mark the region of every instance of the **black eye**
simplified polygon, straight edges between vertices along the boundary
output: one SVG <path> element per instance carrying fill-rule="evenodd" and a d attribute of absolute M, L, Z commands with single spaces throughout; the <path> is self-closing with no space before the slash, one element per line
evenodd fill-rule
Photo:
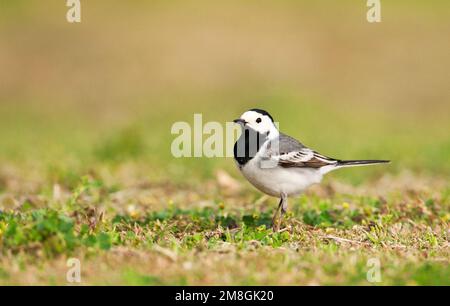
<path fill-rule="evenodd" d="M 258 123 L 260 123 L 262 121 L 261 118 L 257 118 L 256 121 Z"/>

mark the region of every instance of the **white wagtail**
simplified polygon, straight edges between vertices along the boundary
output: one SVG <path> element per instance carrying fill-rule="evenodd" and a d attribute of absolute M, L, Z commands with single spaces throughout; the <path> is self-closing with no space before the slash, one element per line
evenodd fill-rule
<path fill-rule="evenodd" d="M 280 202 L 272 220 L 274 230 L 278 229 L 276 218 L 281 208 L 281 219 L 287 210 L 287 197 L 298 195 L 310 186 L 320 182 L 325 174 L 331 171 L 345 167 L 359 166 L 373 164 L 387 163 L 387 160 L 339 160 L 322 155 L 304 145 L 295 139 L 280 132 L 277 128 L 271 115 L 266 111 L 259 109 L 252 109 L 242 114 L 239 119 L 233 120 L 242 126 L 242 133 L 234 146 L 234 158 L 240 170 L 246 179 L 258 189 L 268 195 L 280 198 Z"/>

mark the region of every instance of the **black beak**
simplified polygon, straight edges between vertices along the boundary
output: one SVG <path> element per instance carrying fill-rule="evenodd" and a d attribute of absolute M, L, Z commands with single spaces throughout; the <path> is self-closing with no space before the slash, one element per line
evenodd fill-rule
<path fill-rule="evenodd" d="M 245 125 L 247 122 L 245 120 L 238 118 L 240 119 L 236 119 L 232 121 L 235 123 Z"/>

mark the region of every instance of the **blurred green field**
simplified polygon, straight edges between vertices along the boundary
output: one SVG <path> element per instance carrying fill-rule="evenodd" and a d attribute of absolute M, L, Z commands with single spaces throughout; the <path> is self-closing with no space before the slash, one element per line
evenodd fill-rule
<path fill-rule="evenodd" d="M 366 2 L 344 1 L 335 4 L 324 1 L 229 1 L 220 4 L 207 1 L 83 1 L 81 24 L 67 24 L 65 1 L 16 1 L 0 1 L 0 212 L 0 284 L 22 284 L 63 283 L 65 259 L 70 256 L 87 257 L 86 283 L 101 284 L 112 278 L 111 284 L 365 284 L 364 262 L 375 253 L 387 263 L 385 284 L 448 284 L 448 246 L 450 151 L 450 40 L 450 6 L 447 1 L 408 1 L 382 2 L 382 23 L 372 25 L 365 20 Z M 193 122 L 194 113 L 203 113 L 203 121 L 229 122 L 251 107 L 267 109 L 280 123 L 280 129 L 323 154 L 342 159 L 391 159 L 391 165 L 344 170 L 329 175 L 323 185 L 292 202 L 293 212 L 286 222 L 286 234 L 272 233 L 249 221 L 270 215 L 277 201 L 264 198 L 242 179 L 231 158 L 174 158 L 170 153 L 172 123 L 179 121 Z M 257 259 L 266 264 L 221 278 L 222 270 L 206 275 L 193 253 L 213 263 L 225 259 L 224 267 L 243 266 Z M 239 182 L 239 190 L 228 190 L 217 178 L 220 170 Z M 90 209 L 104 216 L 104 223 L 91 227 L 88 220 Z M 356 246 L 323 238 L 331 233 L 358 242 Z M 168 274 L 153 265 L 141 267 L 144 260 L 161 262 Z M 35 234 L 47 221 L 52 224 L 45 235 Z M 130 252 L 137 257 L 129 262 L 121 257 Z M 121 272 L 110 271 L 116 260 Z M 96 268 L 98 262 L 107 262 L 100 272 Z M 399 235 L 398 226 L 411 230 Z M 270 268 L 278 259 L 286 264 Z M 230 216 L 230 224 L 218 222 Z M 350 201 L 350 210 L 341 207 Z M 193 275 L 183 265 L 192 266 Z M 319 270 L 321 262 L 330 263 Z M 50 273 L 48 266 L 58 267 Z"/>

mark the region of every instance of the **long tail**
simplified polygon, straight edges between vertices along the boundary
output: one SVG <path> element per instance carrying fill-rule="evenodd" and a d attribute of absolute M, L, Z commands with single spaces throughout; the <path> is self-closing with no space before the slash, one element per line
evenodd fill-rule
<path fill-rule="evenodd" d="M 391 161 L 387 160 L 346 160 L 342 161 L 338 161 L 336 165 L 336 167 L 343 167 L 360 166 L 376 164 L 388 163 Z"/>
<path fill-rule="evenodd" d="M 346 167 L 350 167 L 361 166 L 379 164 L 388 163 L 391 161 L 387 160 L 344 160 L 346 161 L 341 160 L 337 160 L 337 162 L 333 164 L 320 168 L 320 173 L 325 174 L 331 171 Z"/>

